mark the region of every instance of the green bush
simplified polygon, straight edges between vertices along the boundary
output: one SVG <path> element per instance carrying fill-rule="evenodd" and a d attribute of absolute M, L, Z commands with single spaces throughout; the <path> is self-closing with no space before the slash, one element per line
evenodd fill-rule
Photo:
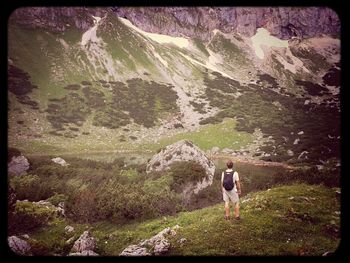
<path fill-rule="evenodd" d="M 203 167 L 199 164 L 193 161 L 188 161 L 190 162 L 176 162 L 171 165 L 170 170 L 169 170 L 172 177 L 173 177 L 173 181 L 171 186 L 173 190 L 180 191 L 185 184 L 189 183 L 193 183 L 201 180 L 205 177 L 207 176 Z"/>
<path fill-rule="evenodd" d="M 12 177 L 10 180 L 10 184 L 13 188 L 16 193 L 18 199 L 21 200 L 26 199 L 34 201 L 37 201 L 42 200 L 47 198 L 53 194 L 52 191 L 51 187 L 46 182 L 42 180 L 37 175 L 27 174 L 29 175 L 18 176 Z"/>
<path fill-rule="evenodd" d="M 53 211 L 44 207 L 40 207 L 30 202 L 17 202 L 15 210 L 16 211 L 8 213 L 8 227 L 9 235 L 15 235 L 24 234 L 39 228 L 47 224 L 51 220 L 53 219 L 55 215 Z"/>
<path fill-rule="evenodd" d="M 77 222 L 82 223 L 94 222 L 99 219 L 98 214 L 97 199 L 96 192 L 91 189 L 86 189 L 81 191 L 77 191 L 75 195 L 68 200 L 66 208 L 68 213 L 71 217 L 73 219 Z"/>
<path fill-rule="evenodd" d="M 59 194 L 55 193 L 55 194 L 47 199 L 45 200 L 51 203 L 56 206 L 60 203 L 62 202 L 66 202 L 68 198 L 67 196 L 63 194 Z"/>

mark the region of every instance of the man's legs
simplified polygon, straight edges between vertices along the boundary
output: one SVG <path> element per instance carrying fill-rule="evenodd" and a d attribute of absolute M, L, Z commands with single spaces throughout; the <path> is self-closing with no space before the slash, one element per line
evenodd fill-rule
<path fill-rule="evenodd" d="M 234 206 L 234 210 L 235 218 L 239 218 L 240 215 L 239 212 L 240 205 L 239 207 L 239 202 L 236 202 Z"/>
<path fill-rule="evenodd" d="M 230 212 L 229 203 L 228 201 L 225 201 L 225 218 L 228 219 L 229 219 Z"/>

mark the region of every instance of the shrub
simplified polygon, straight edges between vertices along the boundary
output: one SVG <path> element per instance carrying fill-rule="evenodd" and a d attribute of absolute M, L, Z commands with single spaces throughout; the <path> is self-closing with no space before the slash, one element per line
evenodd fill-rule
<path fill-rule="evenodd" d="M 78 191 L 67 203 L 67 207 L 66 205 L 67 212 L 76 222 L 83 223 L 89 223 L 94 222 L 98 220 L 98 209 L 96 201 L 97 200 L 96 193 L 94 190 L 90 189 L 84 189 L 86 190 Z"/>
<path fill-rule="evenodd" d="M 55 194 L 47 199 L 45 200 L 51 203 L 56 206 L 60 203 L 62 202 L 66 202 L 68 198 L 68 197 L 63 194 L 59 194 L 55 193 Z"/>
<path fill-rule="evenodd" d="M 48 198 L 48 197 L 52 195 L 52 189 L 47 184 L 47 182 L 43 181 L 36 175 L 28 174 L 29 175 L 17 176 L 11 178 L 10 183 L 13 188 L 15 191 L 19 200 L 28 199 L 28 200 L 37 201 Z"/>
<path fill-rule="evenodd" d="M 15 235 L 27 233 L 45 225 L 52 219 L 54 218 L 54 212 L 51 210 L 44 207 L 40 207 L 30 202 L 17 202 L 16 205 L 15 212 L 9 213 L 8 222 L 8 227 L 9 235 Z"/>
<path fill-rule="evenodd" d="M 188 183 L 196 182 L 203 179 L 206 175 L 204 168 L 199 164 L 193 161 L 188 161 L 190 162 L 176 162 L 171 165 L 170 169 L 170 173 L 173 178 L 172 188 L 177 191 L 181 191 L 182 186 L 183 186 Z"/>

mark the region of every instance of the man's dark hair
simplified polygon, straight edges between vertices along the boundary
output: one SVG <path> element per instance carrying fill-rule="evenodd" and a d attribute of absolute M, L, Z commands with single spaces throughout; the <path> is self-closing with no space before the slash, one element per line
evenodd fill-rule
<path fill-rule="evenodd" d="M 233 166 L 233 163 L 230 159 L 227 163 L 227 167 L 230 168 L 234 167 Z"/>

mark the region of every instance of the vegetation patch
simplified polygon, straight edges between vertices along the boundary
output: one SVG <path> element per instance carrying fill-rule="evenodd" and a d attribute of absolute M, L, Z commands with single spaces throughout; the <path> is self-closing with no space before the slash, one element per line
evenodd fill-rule
<path fill-rule="evenodd" d="M 80 89 L 80 85 L 78 84 L 70 84 L 64 87 L 64 88 L 68 90 L 79 90 Z"/>
<path fill-rule="evenodd" d="M 30 80 L 30 77 L 28 73 L 15 66 L 11 65 L 9 65 L 8 70 L 8 91 L 9 91 L 16 95 L 17 98 L 20 103 L 31 106 L 32 109 L 38 110 L 39 108 L 39 104 L 28 96 L 28 94 L 32 92 L 33 89 L 37 89 L 37 86 L 33 85 Z"/>
<path fill-rule="evenodd" d="M 327 88 L 322 86 L 315 83 L 314 83 L 307 81 L 295 80 L 295 84 L 298 85 L 302 86 L 305 88 L 309 95 L 313 96 L 317 96 L 326 94 L 330 94 L 330 93 Z"/>
<path fill-rule="evenodd" d="M 221 109 L 215 116 L 202 120 L 199 124 L 219 123 L 225 118 L 237 118 L 237 124 L 236 130 L 250 133 L 254 132 L 255 128 L 260 128 L 263 133 L 269 136 L 273 136 L 276 148 L 271 152 L 271 156 L 262 158 L 268 161 L 281 161 L 292 160 L 296 161 L 298 156 L 304 151 L 309 151 L 307 162 L 318 163 L 322 160 L 334 157 L 340 158 L 340 114 L 337 108 L 330 104 L 325 104 L 317 105 L 312 103 L 305 105 L 304 99 L 284 96 L 268 88 L 262 88 L 251 90 L 250 87 L 240 85 L 239 88 L 241 95 L 237 98 L 226 92 L 224 97 L 220 89 L 224 85 L 216 85 L 216 77 L 212 81 L 206 76 L 205 81 L 207 87 L 206 94 L 211 106 Z M 274 80 L 267 76 L 263 76 L 264 80 L 274 85 Z M 217 76 L 221 82 L 230 80 L 222 76 Z M 288 150 L 293 150 L 295 157 L 288 156 Z M 297 138 L 301 142 L 297 144 L 294 143 Z M 301 135 L 297 134 L 302 131 Z"/>
<path fill-rule="evenodd" d="M 316 73 L 323 69 L 328 69 L 330 66 L 326 59 L 320 54 L 316 52 L 313 48 L 307 49 L 300 48 L 292 46 L 290 46 L 291 53 L 295 56 L 301 59 L 306 67 L 309 68 L 312 72 Z"/>
<path fill-rule="evenodd" d="M 180 192 L 181 192 L 186 184 L 191 183 L 195 183 L 202 180 L 202 179 L 207 177 L 206 173 L 203 167 L 199 164 L 193 161 L 190 161 L 186 162 L 174 162 L 170 167 L 170 171 L 169 169 L 170 174 L 173 178 L 173 181 L 171 186 L 175 191 Z"/>
<path fill-rule="evenodd" d="M 334 67 L 331 67 L 328 72 L 322 77 L 323 81 L 326 85 L 333 86 L 340 86 L 340 70 L 338 68 Z"/>
<path fill-rule="evenodd" d="M 173 113 L 178 111 L 178 107 L 176 103 L 177 95 L 170 84 L 160 84 L 153 81 L 150 82 L 137 78 L 127 80 L 127 85 L 118 83 L 118 89 L 113 89 L 113 105 L 121 110 L 129 112 L 129 116 L 135 121 L 135 123 L 149 127 L 155 126 L 158 118 L 162 117 L 162 115 L 171 112 Z"/>
<path fill-rule="evenodd" d="M 53 102 L 49 103 L 46 112 L 48 113 L 47 116 L 48 121 L 52 124 L 52 127 L 56 130 L 64 130 L 65 126 L 68 126 L 68 124 L 75 124 L 79 126 L 84 122 L 85 122 L 86 118 L 91 111 L 84 99 L 75 93 L 70 93 L 58 101 L 60 101 L 60 103 Z"/>
<path fill-rule="evenodd" d="M 226 56 L 229 61 L 236 63 L 241 66 L 248 65 L 247 58 L 244 52 L 236 45 L 229 39 L 226 38 L 222 35 L 218 33 L 214 37 L 208 46 L 211 50 L 216 51 L 214 52 L 222 53 Z"/>
<path fill-rule="evenodd" d="M 201 40 L 197 38 L 194 38 L 193 41 L 196 46 L 197 46 L 200 51 L 208 57 L 210 56 L 210 55 L 205 46 Z"/>

